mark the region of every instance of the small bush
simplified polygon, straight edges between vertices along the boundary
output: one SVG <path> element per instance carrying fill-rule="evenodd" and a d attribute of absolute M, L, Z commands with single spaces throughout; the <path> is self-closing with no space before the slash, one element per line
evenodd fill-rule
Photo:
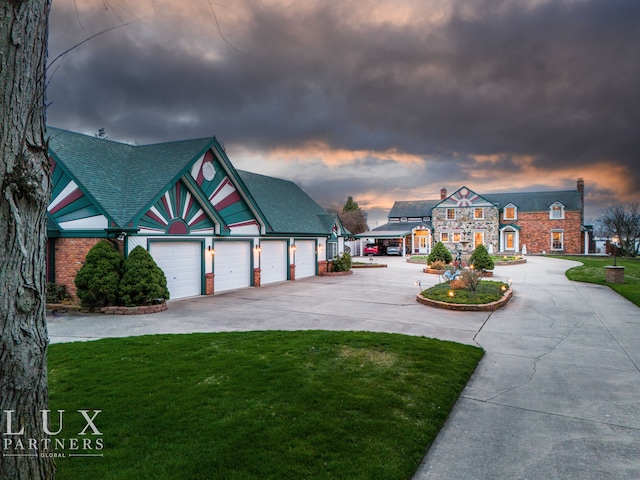
<path fill-rule="evenodd" d="M 463 285 L 471 294 L 475 294 L 480 283 L 482 277 L 482 273 L 477 270 L 471 269 L 461 271 L 460 280 Z"/>
<path fill-rule="evenodd" d="M 58 304 L 62 303 L 71 297 L 67 294 L 65 285 L 62 285 L 54 283 L 48 283 L 46 287 L 46 303 L 54 304 Z"/>
<path fill-rule="evenodd" d="M 428 261 L 431 265 L 435 261 L 440 260 L 447 264 L 451 263 L 452 259 L 452 256 L 448 249 L 445 247 L 443 243 L 439 241 L 435 245 L 428 257 Z"/>
<path fill-rule="evenodd" d="M 494 270 L 494 263 L 485 246 L 481 244 L 476 247 L 470 258 L 470 262 L 474 267 L 475 269 L 483 271 L 488 270 Z"/>
<path fill-rule="evenodd" d="M 442 260 L 436 260 L 430 264 L 430 268 L 436 270 L 444 270 L 446 265 L 444 261 Z"/>
<path fill-rule="evenodd" d="M 349 253 L 345 252 L 345 253 L 340 254 L 333 260 L 332 265 L 332 271 L 337 272 L 346 272 L 351 270 L 352 262 L 352 258 Z"/>
<path fill-rule="evenodd" d="M 85 264 L 81 268 L 75 278 L 76 293 L 81 302 L 82 306 L 93 309 L 116 304 L 118 297 L 118 289 L 124 256 L 110 242 L 103 240 L 93 246 L 86 256 Z"/>
<path fill-rule="evenodd" d="M 154 304 L 159 300 L 165 300 L 169 299 L 169 293 L 166 278 L 164 272 L 160 269 L 147 250 L 137 245 L 125 260 L 123 264 L 123 274 L 120 282 L 119 293 L 121 301 L 127 306 L 137 306 Z"/>

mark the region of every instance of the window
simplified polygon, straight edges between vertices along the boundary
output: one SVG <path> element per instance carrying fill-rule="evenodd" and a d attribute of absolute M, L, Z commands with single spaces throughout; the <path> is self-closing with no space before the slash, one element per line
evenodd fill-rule
<path fill-rule="evenodd" d="M 447 208 L 446 215 L 447 220 L 455 220 L 456 218 L 456 210 L 453 208 Z"/>
<path fill-rule="evenodd" d="M 513 206 L 509 206 L 504 208 L 503 215 L 504 220 L 516 220 L 516 208 Z"/>
<path fill-rule="evenodd" d="M 445 243 L 449 242 L 449 233 L 447 232 L 441 232 L 440 235 L 440 241 L 444 243 Z"/>
<path fill-rule="evenodd" d="M 554 203 L 550 208 L 550 219 L 564 219 L 564 205 L 563 205 L 559 203 Z"/>
<path fill-rule="evenodd" d="M 455 242 L 459 243 L 461 240 L 461 233 L 459 232 L 454 232 L 453 235 L 453 242 Z"/>
<path fill-rule="evenodd" d="M 551 250 L 560 251 L 558 250 L 563 250 L 563 232 L 561 231 L 552 231 L 551 233 L 551 237 L 552 243 Z"/>
<path fill-rule="evenodd" d="M 484 208 L 474 208 L 474 219 L 484 219 Z"/>

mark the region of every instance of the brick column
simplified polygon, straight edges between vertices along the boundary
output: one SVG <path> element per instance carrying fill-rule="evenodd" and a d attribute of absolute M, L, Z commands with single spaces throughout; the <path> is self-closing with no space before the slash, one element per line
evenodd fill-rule
<path fill-rule="evenodd" d="M 290 279 L 291 281 L 295 281 L 295 269 L 296 265 L 295 264 L 291 264 L 290 267 Z"/>
<path fill-rule="evenodd" d="M 259 268 L 254 268 L 254 287 L 260 287 L 261 285 L 261 269 Z"/>
<path fill-rule="evenodd" d="M 213 295 L 215 290 L 214 289 L 214 274 L 212 273 L 207 273 L 205 276 L 205 294 L 208 295 Z"/>
<path fill-rule="evenodd" d="M 328 270 L 327 271 L 328 266 L 328 262 L 325 260 L 323 260 L 318 262 L 318 274 L 326 273 Z"/>
<path fill-rule="evenodd" d="M 607 283 L 614 283 L 618 284 L 620 283 L 624 283 L 625 279 L 625 266 L 605 266 L 606 280 Z"/>

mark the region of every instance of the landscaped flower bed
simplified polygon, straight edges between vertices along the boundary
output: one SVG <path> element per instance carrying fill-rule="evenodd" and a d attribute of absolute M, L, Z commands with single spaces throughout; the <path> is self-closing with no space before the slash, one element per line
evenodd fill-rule
<path fill-rule="evenodd" d="M 474 291 L 464 287 L 462 282 L 458 281 L 448 283 L 441 283 L 422 292 L 417 297 L 418 302 L 429 306 L 453 310 L 476 311 L 491 311 L 496 310 L 504 306 L 511 298 L 513 293 L 508 284 L 502 282 L 486 281 L 480 281 Z"/>

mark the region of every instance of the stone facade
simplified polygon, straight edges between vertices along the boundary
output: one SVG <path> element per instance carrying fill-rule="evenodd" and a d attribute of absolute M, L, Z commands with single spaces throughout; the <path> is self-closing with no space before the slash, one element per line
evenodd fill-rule
<path fill-rule="evenodd" d="M 442 233 L 446 233 L 449 237 L 443 243 L 449 250 L 454 251 L 460 250 L 464 254 L 470 254 L 474 248 L 476 241 L 483 243 L 488 249 L 491 244 L 495 252 L 499 248 L 499 212 L 497 207 L 493 206 L 474 207 L 443 207 L 434 208 L 432 212 L 432 222 L 434 230 L 434 243 L 442 240 Z M 447 211 L 451 208 L 455 209 L 455 219 L 447 219 Z M 483 212 L 482 218 L 476 218 L 476 211 L 479 207 Z"/>

